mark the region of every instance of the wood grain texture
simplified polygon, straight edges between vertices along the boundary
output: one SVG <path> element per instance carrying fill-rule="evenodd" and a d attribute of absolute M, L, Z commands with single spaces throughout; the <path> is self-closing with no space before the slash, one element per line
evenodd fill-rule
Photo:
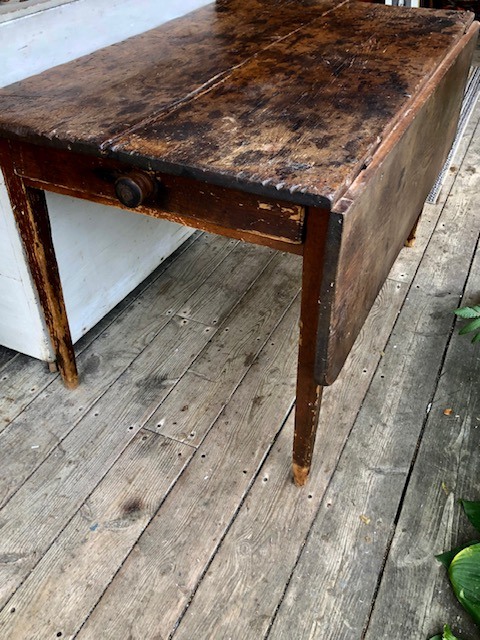
<path fill-rule="evenodd" d="M 288 0 L 275 2 L 276 12 L 259 0 L 246 2 L 228 0 L 210 5 L 184 17 L 51 70 L 31 79 L 10 85 L 3 92 L 2 112 L 7 101 L 11 105 L 20 98 L 25 108 L 23 116 L 18 112 L 7 117 L 8 127 L 28 129 L 35 136 L 47 131 L 47 137 L 59 143 L 65 136 L 80 144 L 91 144 L 96 146 L 156 113 L 161 113 L 209 88 L 211 84 L 229 75 L 231 69 L 243 64 L 260 51 L 338 4 L 338 0 L 331 2 L 303 2 L 302 11 Z M 48 114 L 48 110 L 41 114 L 34 104 L 43 94 L 59 105 L 58 112 Z"/>
<path fill-rule="evenodd" d="M 218 83 L 207 92 L 146 123 L 133 128 L 105 146 L 117 157 L 151 158 L 154 168 L 169 167 L 171 171 L 182 168 L 193 176 L 211 180 L 269 193 L 278 192 L 279 197 L 294 198 L 297 202 L 322 207 L 337 199 L 354 178 L 385 136 L 400 120 L 445 55 L 462 36 L 472 17 L 430 13 L 424 10 L 392 11 L 392 7 L 348 2 L 304 26 L 295 33 L 273 45 L 246 64 L 232 71 L 227 81 Z M 211 128 L 211 114 L 218 114 L 219 126 Z"/>
<path fill-rule="evenodd" d="M 407 238 L 427 195 L 447 155 L 455 135 L 462 94 L 478 30 L 478 22 L 443 62 L 432 79 L 417 97 L 412 108 L 384 142 L 369 165 L 334 208 L 331 216 L 326 256 L 327 269 L 322 288 L 319 323 L 320 327 L 315 379 L 322 384 L 331 384 L 336 378 L 377 294 Z"/>
<path fill-rule="evenodd" d="M 172 319 L 165 328 L 120 378 L 118 387 L 107 392 L 86 415 L 77 429 L 72 430 L 28 479 L 0 511 L 0 520 L 3 524 L 0 545 L 0 601 L 2 607 L 31 571 L 56 537 L 60 523 L 66 524 L 114 463 L 136 433 L 188 367 L 198 352 L 209 338 L 208 328 L 185 320 Z M 49 499 L 46 503 L 44 497 L 47 492 Z"/>
<path fill-rule="evenodd" d="M 471 14 L 398 9 L 361 3 L 272 1 L 267 3 L 253 1 L 214 4 L 162 27 L 0 91 L 0 131 L 5 135 L 95 154 L 110 155 L 157 170 L 194 177 L 215 184 L 325 207 L 348 186 L 381 140 L 394 125 L 449 50 L 458 42 L 472 18 Z"/>
<path fill-rule="evenodd" d="M 202 444 L 202 453 L 198 452 L 139 541 L 77 637 L 81 640 L 102 636 L 139 638 L 152 637 L 168 637 L 185 608 L 199 580 L 218 546 L 292 405 L 294 394 L 297 332 L 296 327 L 297 307 L 292 307 L 286 315 L 222 414 Z"/>
<path fill-rule="evenodd" d="M 78 630 L 140 535 L 154 515 L 164 498 L 193 453 L 194 449 L 140 429 L 113 467 L 76 513 L 43 557 L 38 565 L 17 591 L 0 614 L 0 634 L 5 638 L 27 638 L 31 640 L 52 637 L 72 638 Z"/>
<path fill-rule="evenodd" d="M 231 313 L 218 328 L 215 334 L 181 380 L 144 426 L 149 429 L 193 446 L 199 446 L 251 366 L 255 363 L 256 359 L 299 291 L 301 278 L 299 259 L 285 254 L 277 254 Z"/>
<path fill-rule="evenodd" d="M 260 242 L 263 236 L 299 244 L 302 239 L 304 207 L 270 198 L 258 196 L 197 181 L 181 176 L 173 176 L 165 173 L 137 170 L 137 174 L 154 182 L 155 192 L 133 211 L 139 213 L 180 222 L 188 226 L 214 225 L 223 229 L 223 234 L 228 235 L 228 229 L 243 231 L 249 239 L 255 234 Z M 16 172 L 23 176 L 28 185 L 40 189 L 45 188 L 59 193 L 132 210 L 120 202 L 115 191 L 115 181 L 122 176 L 130 176 L 135 170 L 135 163 L 124 164 L 114 160 L 89 156 L 53 149 L 43 149 L 38 146 L 17 142 L 10 145 L 10 153 L 15 162 Z"/>
<path fill-rule="evenodd" d="M 274 257 L 274 250 L 245 243 L 238 243 L 215 271 L 194 293 L 179 310 L 177 315 L 184 318 L 212 326 L 221 324 L 244 295 L 255 284 Z"/>
<path fill-rule="evenodd" d="M 436 540 L 435 553 L 453 548 L 459 544 L 478 538 L 478 531 L 471 526 L 456 499 L 478 500 L 480 493 L 480 485 L 478 477 L 478 461 L 474 454 L 480 447 L 478 439 L 479 409 L 475 385 L 478 380 L 478 355 L 467 340 L 458 337 L 455 330 L 433 403 L 431 417 L 426 429 L 423 447 L 418 459 L 411 487 L 417 487 L 418 476 L 429 472 L 432 457 L 441 461 L 433 472 L 428 492 L 435 502 L 439 507 L 439 513 L 430 521 L 427 529 L 423 532 L 424 518 L 418 524 L 417 543 L 423 550 L 426 546 L 425 537 L 432 535 L 427 544 Z M 433 597 L 428 604 L 428 594 L 424 593 L 424 602 L 420 597 L 415 607 L 414 619 L 422 618 L 421 629 L 426 636 L 439 630 L 444 620 L 450 620 L 456 632 L 466 640 L 475 640 L 478 635 L 478 628 L 458 603 L 451 589 L 446 587 L 446 574 L 440 571 L 422 579 L 434 581 Z M 478 283 L 480 275 L 480 262 L 476 252 L 461 305 L 479 304 Z M 402 517 L 409 518 L 411 494 L 410 490 L 406 496 Z M 445 421 L 444 402 L 455 408 L 452 418 Z M 441 476 L 440 485 L 443 495 L 439 498 L 438 486 L 434 488 L 436 478 Z M 414 496 L 414 502 L 426 494 L 420 492 Z M 383 591 L 379 599 L 379 607 L 381 611 L 384 595 Z M 385 576 L 388 585 L 389 573 L 388 569 Z M 438 529 L 434 533 L 434 527 L 438 522 Z M 426 450 L 428 459 L 424 460 Z M 457 387 L 459 379 L 462 383 Z"/>
<path fill-rule="evenodd" d="M 454 631 L 467 640 L 474 640 L 479 634 L 453 597 L 445 570 L 432 557 L 476 536 L 470 529 L 458 503 L 459 498 L 478 500 L 480 490 L 477 452 L 480 445 L 478 392 L 478 352 L 465 337 L 459 337 L 454 332 L 425 429 L 425 433 L 402 509 L 366 638 L 373 640 L 379 631 L 394 636 L 402 629 L 402 633 L 417 633 L 425 638 L 439 632 L 445 622 L 450 622 Z M 443 238 L 442 246 L 453 255 L 440 271 L 444 277 L 435 293 L 440 299 L 449 289 L 446 270 L 463 275 L 468 269 L 463 253 L 469 254 L 476 241 L 480 222 L 478 208 L 480 145 L 478 135 L 480 129 L 477 124 L 475 140 L 465 157 L 446 206 L 449 215 L 443 218 L 438 230 Z M 478 304 L 478 280 L 480 273 L 480 260 L 476 252 L 462 304 Z M 384 615 L 394 599 L 400 610 L 409 610 L 402 621 Z M 463 249 L 459 244 L 449 249 L 450 239 L 455 237 L 464 226 Z M 444 416 L 443 411 L 448 408 L 453 408 L 452 416 Z M 458 293 L 460 282 L 455 282 L 454 292 Z M 426 277 L 421 288 L 430 286 Z M 444 305 L 444 314 L 450 313 L 448 305 Z"/>
<path fill-rule="evenodd" d="M 463 207 L 461 202 L 450 201 L 446 206 L 414 281 L 330 486 L 272 628 L 272 638 L 342 639 L 361 638 L 368 622 L 379 576 L 393 534 L 405 484 L 442 368 L 444 351 L 449 341 L 454 320 L 452 312 L 461 297 L 472 256 L 477 245 L 480 211 L 471 207 Z M 414 580 L 417 570 L 426 565 L 436 574 L 437 567 L 432 568 L 434 548 L 428 551 L 412 542 L 419 520 L 431 531 L 438 522 L 424 498 L 424 490 L 415 494 L 408 524 L 398 524 L 398 540 L 409 539 L 403 546 L 403 554 L 394 555 L 397 570 L 385 585 L 383 605 L 368 638 L 424 637 L 421 618 L 410 615 L 417 605 L 420 615 L 431 595 L 434 586 L 426 574 Z M 418 478 L 418 483 L 430 486 L 429 476 L 436 464 L 434 457 Z M 437 471 L 432 477 L 437 499 L 446 499 Z M 315 572 L 311 571 L 312 558 L 315 558 Z M 395 608 L 399 615 L 386 615 Z M 436 446 L 443 450 L 441 439 Z M 471 174 L 477 184 L 477 174 Z"/>
<path fill-rule="evenodd" d="M 264 638 L 308 533 L 327 487 L 334 473 L 338 459 L 387 341 L 398 311 L 407 293 L 407 285 L 390 282 L 385 284 L 337 382 L 324 391 L 319 427 L 321 451 L 317 462 L 313 465 L 307 490 L 297 491 L 291 482 L 290 453 L 293 431 L 293 416 L 288 420 L 198 589 L 174 636 L 175 640 L 245 638 Z"/>
<path fill-rule="evenodd" d="M 4 459 L 0 472 L 0 505 L 5 503 L 63 440 L 81 421 L 135 360 L 155 339 L 161 340 L 170 319 L 223 260 L 235 244 L 221 238 L 202 236 L 190 249 L 181 261 L 174 262 L 167 271 L 123 313 L 119 320 L 100 335 L 93 345 L 80 354 L 79 362 L 83 372 L 83 382 L 73 395 L 57 383 L 42 392 L 0 435 Z M 17 398 L 16 393 L 21 394 L 22 387 L 18 388 L 19 376 L 14 371 L 9 382 L 9 394 L 6 399 L 6 414 L 15 408 L 20 409 L 22 400 Z M 34 386 L 31 379 L 32 368 L 28 367 L 25 375 L 20 378 L 22 386 L 28 383 L 30 391 Z M 37 377 L 38 385 L 43 381 Z M 51 377 L 46 371 L 44 376 Z"/>

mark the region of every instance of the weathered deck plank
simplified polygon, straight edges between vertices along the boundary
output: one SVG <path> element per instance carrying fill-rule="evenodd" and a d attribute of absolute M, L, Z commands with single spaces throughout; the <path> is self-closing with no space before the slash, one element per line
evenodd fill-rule
<path fill-rule="evenodd" d="M 277 607 L 333 472 L 341 451 L 363 399 L 407 290 L 406 285 L 387 281 L 348 360 L 345 368 L 336 384 L 326 390 L 322 406 L 318 436 L 318 459 L 313 468 L 308 487 L 301 491 L 292 485 L 290 475 L 290 452 L 293 436 L 293 420 L 289 420 L 272 450 L 186 613 L 174 637 L 179 639 L 234 638 L 262 638 Z M 220 590 L 214 585 L 222 585 Z"/>
<path fill-rule="evenodd" d="M 295 256 L 277 253 L 249 291 L 235 308 L 181 380 L 144 426 L 149 429 L 191 445 L 198 446 L 257 357 L 271 333 L 280 321 L 300 289 L 301 261 Z"/>
<path fill-rule="evenodd" d="M 0 372 L 5 366 L 5 365 L 9 363 L 17 354 L 16 352 L 9 349 L 0 345 Z"/>
<path fill-rule="evenodd" d="M 194 449 L 152 433 L 140 430 L 108 473 L 84 503 L 42 558 L 35 570 L 20 587 L 0 614 L 0 636 L 4 638 L 43 638 L 52 637 L 72 638 L 115 574 L 193 453 Z"/>
<path fill-rule="evenodd" d="M 202 446 L 139 541 L 78 636 L 82 640 L 101 637 L 169 637 L 226 532 L 271 446 L 292 404 L 295 386 L 295 376 L 298 305 L 294 304 L 290 309 L 218 420 L 205 439 Z"/>
<path fill-rule="evenodd" d="M 255 280 L 272 259 L 274 254 L 274 250 L 247 243 L 239 243 L 225 259 L 222 264 L 196 291 L 178 312 L 179 316 L 211 326 L 218 325 L 232 309 L 243 295 L 252 285 Z"/>
<path fill-rule="evenodd" d="M 188 367 L 210 335 L 209 328 L 183 319 L 172 318 L 167 325 L 119 379 L 118 385 L 110 389 L 83 418 L 78 428 L 72 430 L 10 499 L 0 512 L 0 519 L 3 524 L 0 547 L 0 606 L 4 604 L 34 567 L 69 520 L 115 462 L 136 433 Z"/>
<path fill-rule="evenodd" d="M 406 496 L 366 638 L 372 640 L 378 637 L 379 630 L 391 637 L 404 633 L 426 638 L 439 632 L 445 623 L 450 622 L 462 638 L 469 640 L 478 637 L 478 633 L 452 597 L 444 569 L 435 560 L 433 555 L 454 547 L 460 541 L 476 538 L 471 529 L 466 536 L 466 518 L 462 515 L 458 500 L 462 498 L 478 500 L 480 489 L 477 452 L 480 446 L 479 418 L 480 410 L 478 390 L 479 366 L 478 349 L 468 344 L 468 339 L 454 335 L 448 353 L 426 426 L 425 433 Z M 472 231 L 478 235 L 479 222 L 478 195 L 480 191 L 480 140 L 477 135 L 460 169 L 448 206 L 465 219 L 477 218 L 477 225 Z M 480 274 L 480 257 L 477 252 L 469 279 L 465 302 L 478 302 L 478 282 Z M 450 265 L 452 271 L 460 271 L 461 251 L 452 254 Z M 385 616 L 386 612 L 393 602 L 405 616 Z M 442 234 L 447 238 L 453 233 L 447 223 Z M 448 408 L 453 408 L 452 416 L 444 416 L 443 411 Z"/>
<path fill-rule="evenodd" d="M 0 441 L 4 458 L 0 471 L 0 504 L 4 504 L 7 499 L 35 470 L 52 450 L 80 421 L 101 397 L 162 330 L 167 324 L 172 315 L 180 308 L 233 248 L 236 242 L 204 236 L 195 243 L 181 261 L 175 261 L 164 275 L 153 283 L 147 294 L 142 294 L 110 328 L 103 332 L 93 344 L 81 354 L 79 359 L 82 369 L 82 385 L 73 393 L 65 389 L 59 379 L 38 396 L 0 435 Z M 13 403 L 21 401 L 22 384 L 12 398 Z M 29 378 L 26 374 L 24 380 L 28 382 Z M 28 365 L 27 374 L 32 372 Z"/>

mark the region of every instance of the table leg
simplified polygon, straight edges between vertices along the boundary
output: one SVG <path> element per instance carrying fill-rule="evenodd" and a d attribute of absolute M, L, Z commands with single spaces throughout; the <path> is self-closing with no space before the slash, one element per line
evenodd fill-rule
<path fill-rule="evenodd" d="M 310 469 L 314 447 L 323 387 L 316 383 L 314 374 L 317 346 L 320 289 L 322 279 L 324 256 L 328 219 L 327 212 L 310 208 L 307 219 L 307 234 L 304 246 L 301 310 L 295 418 L 295 428 L 293 450 L 293 476 L 296 486 L 306 485 Z"/>
<path fill-rule="evenodd" d="M 420 219 L 422 212 L 420 212 L 413 227 L 412 228 L 407 239 L 405 243 L 405 247 L 412 248 L 415 246 L 416 237 L 418 225 L 420 221 Z"/>
<path fill-rule="evenodd" d="M 0 150 L 3 172 L 13 211 L 22 241 L 32 277 L 36 287 L 40 303 L 56 357 L 57 364 L 64 382 L 68 388 L 75 388 L 78 384 L 78 378 L 73 347 L 64 302 L 57 262 L 53 246 L 49 217 L 44 192 L 26 186 L 21 178 L 15 173 L 8 147 L 3 146 Z"/>

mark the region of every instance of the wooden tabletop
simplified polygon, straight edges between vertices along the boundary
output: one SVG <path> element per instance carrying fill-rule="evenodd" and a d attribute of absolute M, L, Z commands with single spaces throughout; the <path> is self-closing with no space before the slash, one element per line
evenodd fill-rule
<path fill-rule="evenodd" d="M 473 21 L 472 13 L 411 9 L 336 0 L 223 0 L 148 32 L 0 90 L 0 135 L 97 155 L 110 156 L 146 168 L 208 180 L 216 184 L 318 206 L 329 206 L 340 198 L 389 130 L 397 123 L 413 98 Z"/>

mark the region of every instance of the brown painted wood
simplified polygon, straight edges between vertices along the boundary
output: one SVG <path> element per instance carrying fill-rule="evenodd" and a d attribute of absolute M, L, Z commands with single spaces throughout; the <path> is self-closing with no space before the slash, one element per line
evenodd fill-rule
<path fill-rule="evenodd" d="M 144 198 L 144 202 L 133 208 L 136 212 L 181 223 L 188 226 L 296 253 L 301 253 L 301 247 L 289 247 L 289 245 L 300 245 L 302 241 L 304 214 L 304 206 L 203 183 L 184 177 L 149 171 L 141 172 L 130 166 L 111 159 L 99 158 L 17 142 L 13 146 L 16 170 L 31 187 L 41 188 L 105 204 L 131 209 L 118 199 L 115 186 L 118 179 L 125 176 L 144 176 L 157 185 Z"/>
<path fill-rule="evenodd" d="M 331 384 L 336 378 L 394 261 L 409 235 L 424 201 L 447 155 L 455 134 L 463 89 L 478 31 L 477 22 L 449 54 L 428 84 L 417 97 L 411 109 L 379 149 L 369 166 L 358 177 L 344 197 L 335 204 L 331 216 L 326 259 L 327 269 L 321 293 L 320 334 L 317 356 L 316 379 L 320 384 Z"/>
<path fill-rule="evenodd" d="M 295 425 L 293 452 L 293 473 L 294 481 L 297 486 L 305 485 L 310 469 L 315 440 L 322 395 L 322 388 L 315 379 L 316 347 L 318 340 L 320 294 L 323 272 L 328 223 L 328 211 L 313 209 L 308 210 L 303 263 L 299 348 L 297 378 Z"/>
<path fill-rule="evenodd" d="M 28 187 L 14 172 L 10 144 L 0 139 L 0 160 L 13 211 L 23 244 L 25 253 L 51 339 L 59 370 L 66 386 L 73 389 L 78 385 L 78 375 L 75 362 L 75 358 L 65 306 L 59 272 L 54 250 L 47 207 L 43 191 Z"/>

